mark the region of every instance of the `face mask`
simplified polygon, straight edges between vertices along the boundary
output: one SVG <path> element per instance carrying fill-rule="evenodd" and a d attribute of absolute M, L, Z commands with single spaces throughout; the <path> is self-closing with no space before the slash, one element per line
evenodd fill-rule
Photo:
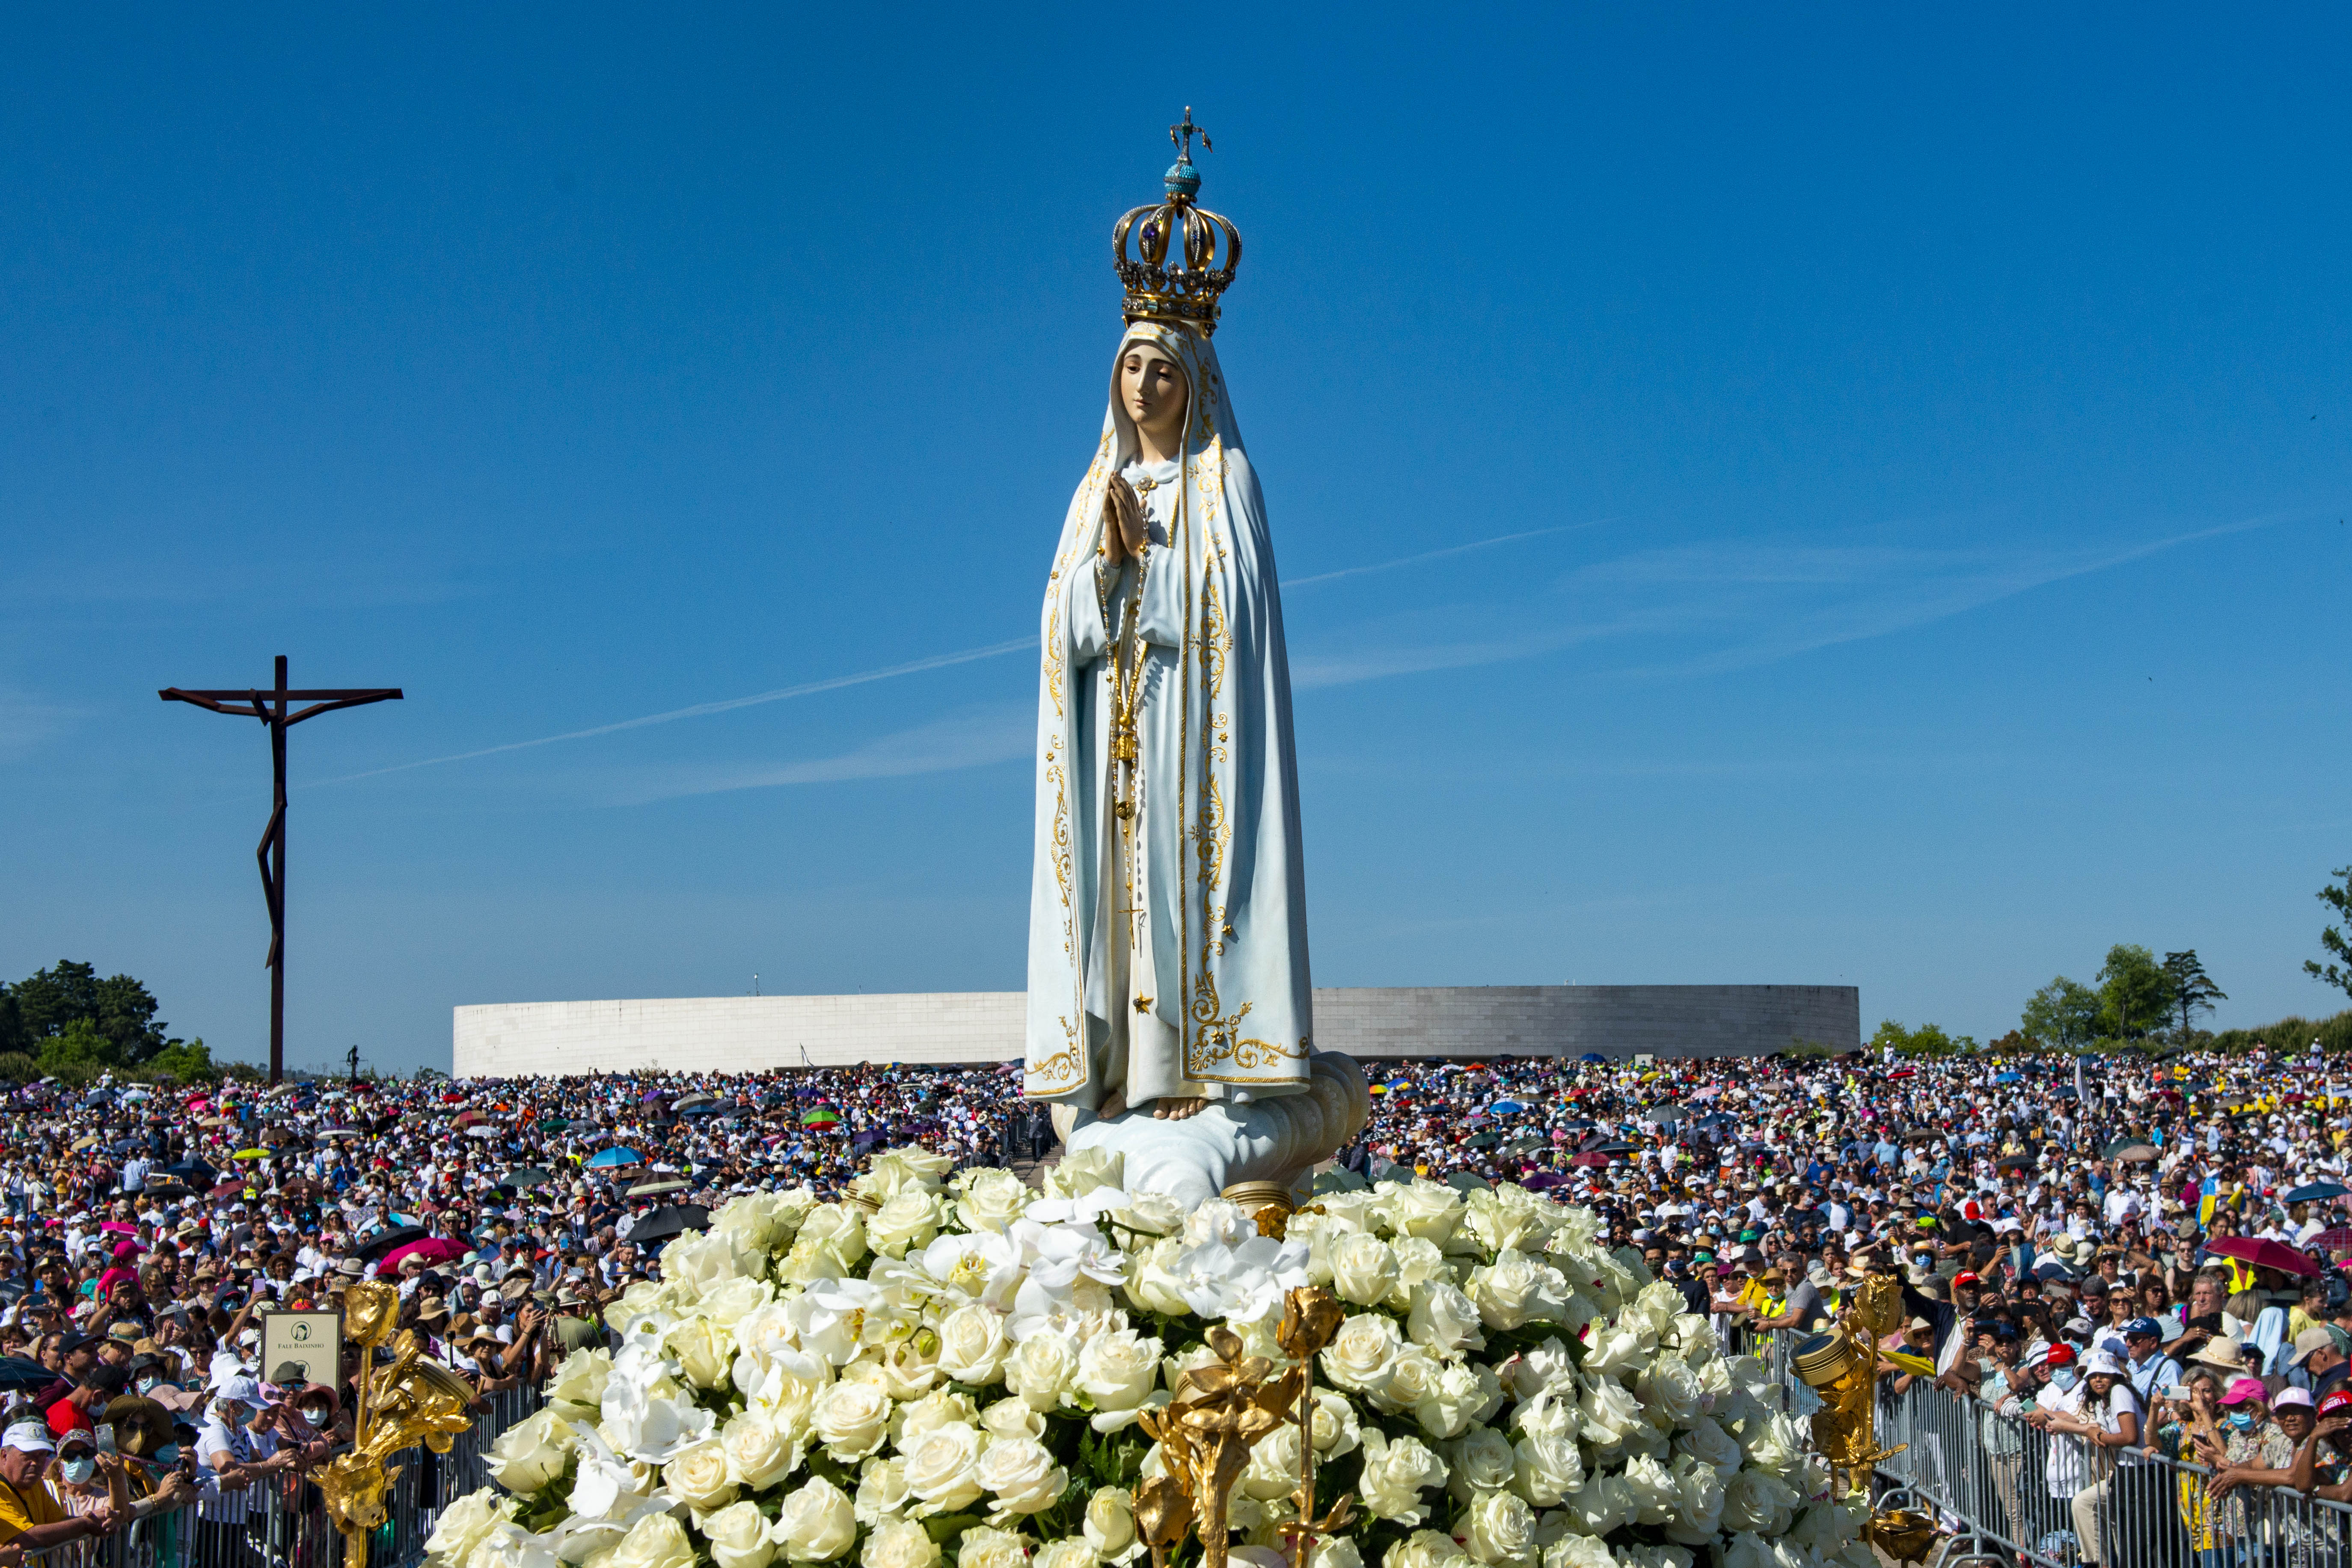
<path fill-rule="evenodd" d="M 179 1447 L 175 1444 L 161 1447 L 152 1457 L 154 1461 L 159 1465 L 169 1466 L 176 1463 L 180 1453 Z"/>
<path fill-rule="evenodd" d="M 2070 1391 L 2074 1387 L 2077 1381 L 2077 1374 L 2073 1368 L 2061 1368 L 2052 1374 L 2052 1383 L 2063 1391 Z"/>
<path fill-rule="evenodd" d="M 137 1381 L 137 1390 L 142 1395 L 149 1394 L 162 1381 L 158 1375 L 143 1375 Z"/>
<path fill-rule="evenodd" d="M 313 1427 L 323 1427 L 328 1420 L 328 1412 L 323 1408 L 304 1408 L 301 1412 L 302 1420 Z"/>
<path fill-rule="evenodd" d="M 94 1457 L 63 1461 L 60 1466 L 61 1476 L 70 1484 L 79 1485 L 87 1483 L 92 1477 L 96 1468 Z"/>
<path fill-rule="evenodd" d="M 2239 1430 L 2248 1430 L 2254 1425 L 2255 1417 L 2252 1412 L 2241 1410 L 2228 1413 L 2228 1417 L 2231 1425 Z"/>

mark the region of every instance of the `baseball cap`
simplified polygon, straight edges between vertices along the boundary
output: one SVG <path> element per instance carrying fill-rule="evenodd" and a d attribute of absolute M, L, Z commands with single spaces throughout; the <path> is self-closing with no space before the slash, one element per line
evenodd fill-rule
<path fill-rule="evenodd" d="M 2230 1405 L 2267 1399 L 2265 1385 L 2258 1378 L 2242 1377 L 2231 1381 L 2221 1400 L 2221 1405 Z"/>
<path fill-rule="evenodd" d="M 2293 1343 L 2292 1364 L 2301 1365 L 2310 1355 L 2322 1349 L 2336 1349 L 2336 1336 L 2328 1326 L 2316 1325 L 2297 1334 Z"/>
<path fill-rule="evenodd" d="M 1954 1277 L 1952 1283 L 1955 1287 L 1980 1285 L 1979 1276 L 1972 1271 L 1962 1271 Z"/>
<path fill-rule="evenodd" d="M 0 1446 L 29 1453 L 53 1453 L 56 1447 L 46 1426 L 37 1424 L 21 1424 L 8 1428 L 4 1437 L 0 1437 Z"/>
<path fill-rule="evenodd" d="M 2162 1331 L 2158 1323 L 2152 1318 L 2142 1316 L 2132 1319 L 2124 1325 L 2123 1333 L 2126 1339 L 2141 1336 L 2162 1339 Z"/>
<path fill-rule="evenodd" d="M 2320 1400 L 2316 1408 L 2321 1415 L 2330 1415 L 2352 1407 L 2352 1391 L 2338 1388 L 2325 1394 Z"/>
<path fill-rule="evenodd" d="M 2314 1408 L 2314 1402 L 2308 1390 L 2296 1387 L 2288 1387 L 2281 1391 L 2272 1401 L 2272 1408 L 2275 1411 L 2291 1407 Z"/>

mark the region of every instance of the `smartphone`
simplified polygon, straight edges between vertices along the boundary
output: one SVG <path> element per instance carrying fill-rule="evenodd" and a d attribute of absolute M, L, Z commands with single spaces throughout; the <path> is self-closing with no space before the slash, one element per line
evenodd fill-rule
<path fill-rule="evenodd" d="M 2191 1391 L 2187 1384 L 2172 1384 L 2162 1387 L 2159 1391 L 2159 1396 L 2165 1399 L 2185 1403 L 2191 1399 Z"/>
<path fill-rule="evenodd" d="M 100 1423 L 96 1426 L 94 1435 L 96 1451 L 105 1454 L 117 1453 L 115 1426 L 112 1423 Z"/>

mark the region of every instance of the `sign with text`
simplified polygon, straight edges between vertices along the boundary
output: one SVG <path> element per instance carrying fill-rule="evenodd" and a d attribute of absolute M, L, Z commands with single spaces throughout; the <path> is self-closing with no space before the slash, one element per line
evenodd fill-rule
<path fill-rule="evenodd" d="M 260 1374 L 266 1381 L 279 1382 L 279 1370 L 289 1363 L 302 1369 L 300 1381 L 335 1387 L 341 1384 L 340 1364 L 341 1336 L 341 1313 L 331 1310 L 271 1312 L 261 1320 Z"/>

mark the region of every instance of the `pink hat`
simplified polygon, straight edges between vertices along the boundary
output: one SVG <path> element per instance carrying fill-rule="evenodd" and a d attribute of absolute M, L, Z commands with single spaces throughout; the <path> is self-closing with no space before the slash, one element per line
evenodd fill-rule
<path fill-rule="evenodd" d="M 2221 1404 L 2230 1405 L 2251 1402 L 2264 1402 L 2268 1396 L 2266 1388 L 2260 1379 L 2250 1377 L 2241 1377 L 2231 1382 Z"/>
<path fill-rule="evenodd" d="M 2271 1403 L 2273 1412 L 2294 1407 L 2311 1409 L 2315 1407 L 2312 1396 L 2308 1390 L 2298 1387 L 2288 1387 L 2281 1391 Z"/>

